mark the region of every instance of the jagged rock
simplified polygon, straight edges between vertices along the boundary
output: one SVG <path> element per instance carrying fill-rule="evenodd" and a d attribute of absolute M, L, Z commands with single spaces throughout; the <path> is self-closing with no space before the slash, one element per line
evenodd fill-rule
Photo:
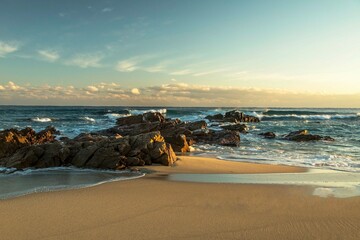
<path fill-rule="evenodd" d="M 167 143 L 171 144 L 172 147 L 175 152 L 188 152 L 190 151 L 189 144 L 185 135 L 183 134 L 178 134 L 180 135 L 172 136 L 166 136 L 165 139 Z"/>
<path fill-rule="evenodd" d="M 197 130 L 200 129 L 205 129 L 207 127 L 207 123 L 205 121 L 201 120 L 201 121 L 192 122 L 185 124 L 185 128 L 191 131 Z"/>
<path fill-rule="evenodd" d="M 258 134 L 266 138 L 271 139 L 275 138 L 276 136 L 277 135 L 273 132 L 264 132 L 266 133 L 262 133 Z"/>
<path fill-rule="evenodd" d="M 308 130 L 298 130 L 300 131 L 295 131 L 288 134 L 284 136 L 284 139 L 287 140 L 299 142 L 310 141 L 317 141 L 321 140 L 326 141 L 335 141 L 335 139 L 329 136 L 325 136 L 315 135 L 309 134 Z"/>
<path fill-rule="evenodd" d="M 228 130 L 238 131 L 242 133 L 246 133 L 249 129 L 245 124 L 235 124 L 233 125 L 229 125 L 221 126 L 221 128 Z"/>
<path fill-rule="evenodd" d="M 161 113 L 157 112 L 148 112 L 141 115 L 130 116 L 119 118 L 117 120 L 117 125 L 120 126 L 136 124 L 145 123 L 160 122 L 165 122 L 165 118 L 164 117 Z"/>
<path fill-rule="evenodd" d="M 161 113 L 157 112 L 148 112 L 143 114 L 143 121 L 152 122 L 165 122 L 165 118 L 164 117 Z"/>
<path fill-rule="evenodd" d="M 28 146 L 35 144 L 41 144 L 55 141 L 55 137 L 54 134 L 59 134 L 54 127 L 47 127 L 46 129 L 37 133 L 31 128 L 26 128 L 21 130 L 11 129 L 0 131 L 0 159 L 9 156 L 13 154 L 19 149 L 23 147 Z"/>
<path fill-rule="evenodd" d="M 165 140 L 159 131 L 132 136 L 101 136 L 98 134 L 81 134 L 73 139 L 62 141 L 64 142 L 52 142 L 41 144 L 29 145 L 25 145 L 17 149 L 9 156 L 0 158 L 0 166 L 10 167 L 20 169 L 32 167 L 41 168 L 70 165 L 78 167 L 112 169 L 122 169 L 129 166 L 141 166 L 146 164 L 159 163 L 166 165 L 172 165 L 176 160 L 176 156 L 169 144 L 165 143 Z M 30 144 L 27 137 L 35 135 L 29 129 L 20 133 L 16 133 L 16 137 L 21 137 L 20 141 L 15 141 L 21 143 Z M 44 141 L 45 138 L 39 138 L 39 141 Z M 9 136 L 8 132 L 13 133 L 8 131 L 6 136 Z M 9 135 L 14 136 L 14 134 Z"/>
<path fill-rule="evenodd" d="M 53 142 L 55 143 L 47 143 L 39 146 L 43 149 L 43 153 L 36 163 L 33 167 L 38 168 L 44 168 L 62 166 L 64 165 L 65 161 L 69 155 L 70 153 L 70 149 L 69 151 L 68 147 L 62 145 L 58 142 Z"/>
<path fill-rule="evenodd" d="M 162 150 L 161 148 L 162 154 L 159 158 L 153 160 L 154 163 L 159 163 L 166 166 L 170 166 L 174 164 L 175 163 L 177 159 L 175 154 L 171 146 L 171 145 L 166 143 L 164 148 L 163 146 Z"/>
<path fill-rule="evenodd" d="M 43 168 L 60 166 L 64 165 L 65 161 L 68 156 L 70 152 L 68 148 L 63 146 L 57 142 L 52 143 L 48 143 L 40 145 L 32 145 L 24 147 L 20 149 L 14 154 L 11 156 L 0 160 L 6 164 L 2 164 L 6 167 L 11 167 L 19 169 L 27 168 L 32 167 L 39 168 Z"/>

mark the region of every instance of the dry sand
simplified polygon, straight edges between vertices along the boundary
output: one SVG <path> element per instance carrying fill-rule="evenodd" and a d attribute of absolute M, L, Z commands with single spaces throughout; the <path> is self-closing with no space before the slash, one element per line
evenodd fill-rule
<path fill-rule="evenodd" d="M 168 173 L 179 172 L 214 173 L 238 173 L 293 172 L 304 171 L 304 169 L 292 167 L 230 162 L 211 159 L 188 157 L 182 157 L 175 167 L 154 166 L 149 169 L 160 172 L 150 174 L 141 179 L 109 183 L 95 187 L 84 189 L 34 194 L 0 202 L 0 239 L 197 239 L 360 239 L 360 198 L 337 199 L 333 198 L 322 198 L 311 195 L 312 188 L 306 187 L 280 186 L 270 185 L 214 184 L 176 182 L 167 181 L 164 176 Z"/>

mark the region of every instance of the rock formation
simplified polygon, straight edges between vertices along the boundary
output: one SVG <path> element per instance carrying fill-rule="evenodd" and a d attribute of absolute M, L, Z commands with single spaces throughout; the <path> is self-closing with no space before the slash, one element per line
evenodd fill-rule
<path fill-rule="evenodd" d="M 225 115 L 221 114 L 211 115 L 204 117 L 207 119 L 211 121 L 224 122 L 230 122 L 234 123 L 245 122 L 260 122 L 260 119 L 254 116 L 247 115 L 239 111 L 235 110 L 227 112 L 226 111 Z"/>

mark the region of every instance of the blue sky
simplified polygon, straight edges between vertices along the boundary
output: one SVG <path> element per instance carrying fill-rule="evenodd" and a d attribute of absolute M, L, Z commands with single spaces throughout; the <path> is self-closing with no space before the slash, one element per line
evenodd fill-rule
<path fill-rule="evenodd" d="M 0 0 L 0 104 L 44 104 L 49 103 L 80 104 L 141 104 L 158 105 L 165 101 L 169 105 L 176 105 L 180 100 L 187 101 L 189 105 L 227 105 L 231 90 L 237 92 L 232 98 L 246 91 L 254 92 L 247 98 L 232 99 L 232 105 L 244 104 L 248 106 L 266 104 L 282 106 L 309 106 L 310 102 L 291 102 L 283 96 L 304 94 L 303 98 L 313 96 L 326 96 L 315 101 L 312 106 L 322 106 L 332 98 L 331 106 L 336 106 L 336 96 L 348 99 L 348 106 L 360 106 L 353 102 L 360 92 L 360 1 L 242 1 L 238 0 L 218 1 L 211 0 L 157 1 L 38 1 Z M 254 99 L 259 92 L 270 93 L 277 99 L 263 102 Z M 38 92 L 49 92 L 63 89 L 59 93 L 39 98 Z M 166 93 L 178 96 L 173 99 L 166 99 Z M 109 97 L 107 101 L 97 101 L 105 96 Z M 220 92 L 216 95 L 201 94 L 212 92 Z"/>

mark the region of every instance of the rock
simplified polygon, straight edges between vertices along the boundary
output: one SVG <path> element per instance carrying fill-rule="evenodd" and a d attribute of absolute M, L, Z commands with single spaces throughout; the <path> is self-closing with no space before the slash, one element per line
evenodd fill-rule
<path fill-rule="evenodd" d="M 211 121 L 221 121 L 225 118 L 224 117 L 223 115 L 219 113 L 220 114 L 211 115 L 204 117 L 207 119 Z"/>
<path fill-rule="evenodd" d="M 227 112 L 224 114 L 226 115 L 218 114 L 212 116 L 208 116 L 205 118 L 211 120 L 209 121 L 227 122 L 231 122 L 235 123 L 242 122 L 260 122 L 260 119 L 254 116 L 246 115 L 243 113 L 239 111 L 235 110 Z"/>
<path fill-rule="evenodd" d="M 165 122 L 165 118 L 164 117 L 161 113 L 157 112 L 148 112 L 143 114 L 143 120 L 149 122 Z"/>
<path fill-rule="evenodd" d="M 117 167 L 118 166 L 123 164 L 122 161 L 123 159 L 118 151 L 115 150 L 114 146 L 110 146 L 108 145 L 99 148 L 95 151 L 94 155 L 86 162 L 85 167 L 93 168 L 108 169 L 116 169 Z"/>
<path fill-rule="evenodd" d="M 61 142 L 53 142 L 41 143 L 33 145 L 25 145 L 17 149 L 9 156 L 0 158 L 0 166 L 10 167 L 18 169 L 22 169 L 31 167 L 40 168 L 73 165 L 77 167 L 111 169 L 123 169 L 130 166 L 142 166 L 146 164 L 158 163 L 166 165 L 172 165 L 176 160 L 176 156 L 172 149 L 170 144 L 167 144 L 159 131 L 132 136 L 119 137 L 109 136 L 102 136 L 98 134 L 81 134 L 75 138 Z M 17 132 L 16 138 L 12 131 L 6 132 L 5 136 L 13 136 L 9 139 L 14 141 L 18 144 L 31 144 L 28 140 L 28 136 L 34 136 L 34 134 L 29 128 L 21 133 Z M 50 134 L 47 138 L 37 138 L 40 142 L 50 138 Z"/>
<path fill-rule="evenodd" d="M 276 137 L 276 134 L 273 132 L 266 132 L 264 133 L 260 133 L 259 135 L 266 137 L 264 138 L 272 139 Z"/>
<path fill-rule="evenodd" d="M 309 134 L 308 130 L 298 130 L 300 131 L 295 131 L 288 134 L 283 137 L 286 140 L 299 142 L 312 141 L 317 141 L 321 140 L 326 141 L 334 141 L 336 140 L 329 136 L 325 136 L 315 135 Z"/>
<path fill-rule="evenodd" d="M 69 151 L 68 147 L 62 145 L 58 142 L 53 142 L 55 143 L 47 143 L 39 146 L 43 149 L 43 153 L 36 163 L 36 164 L 33 165 L 33 167 L 38 168 L 44 168 L 62 166 L 64 165 L 65 161 L 69 155 L 70 153 L 70 149 Z"/>
<path fill-rule="evenodd" d="M 130 116 L 119 118 L 117 120 L 116 124 L 119 126 L 135 124 L 138 124 L 143 122 L 143 116 L 141 115 L 137 115 L 135 116 Z"/>
<path fill-rule="evenodd" d="M 166 147 L 161 150 L 163 150 L 163 154 L 158 158 L 153 160 L 154 163 L 159 163 L 166 166 L 170 166 L 174 164 L 175 163 L 177 159 L 175 154 L 170 144 L 166 144 Z"/>
<path fill-rule="evenodd" d="M 97 150 L 98 148 L 99 147 L 94 144 L 89 146 L 75 150 L 73 151 L 77 152 L 70 162 L 73 165 L 77 167 L 84 167 L 89 160 L 94 154 Z"/>
<path fill-rule="evenodd" d="M 11 167 L 19 169 L 22 169 L 31 167 L 40 168 L 55 167 L 64 165 L 64 163 L 70 152 L 68 148 L 63 146 L 60 143 L 56 142 L 54 143 L 48 143 L 40 145 L 33 145 L 21 148 L 14 154 L 11 157 L 3 158 L 2 161 L 5 162 L 5 167 Z"/>
<path fill-rule="evenodd" d="M 49 142 L 55 142 L 55 135 L 53 135 L 58 133 L 55 128 L 51 127 L 47 127 L 46 129 L 37 133 L 31 128 L 26 128 L 21 130 L 11 129 L 0 131 L 0 159 L 9 156 L 13 154 L 19 149 L 23 147 L 28 146 L 35 144 L 41 144 Z"/>
<path fill-rule="evenodd" d="M 250 129 L 244 124 L 235 124 L 233 125 L 229 125 L 221 126 L 221 128 L 228 130 L 238 131 L 242 133 L 248 133 L 246 132 Z"/>
<path fill-rule="evenodd" d="M 178 134 L 180 135 L 173 136 L 169 136 L 165 137 L 165 141 L 170 144 L 175 152 L 189 152 L 190 150 L 188 142 L 186 136 L 183 134 Z"/>
<path fill-rule="evenodd" d="M 186 124 L 185 127 L 187 129 L 191 131 L 197 130 L 200 129 L 205 129 L 207 127 L 207 123 L 206 122 L 202 120 L 202 121 L 191 122 Z"/>
<path fill-rule="evenodd" d="M 216 131 L 207 129 L 207 131 L 197 132 L 192 135 L 193 140 L 197 143 L 216 144 L 227 146 L 235 146 L 235 147 L 240 145 L 240 135 L 238 131 L 222 130 L 224 131 Z"/>

